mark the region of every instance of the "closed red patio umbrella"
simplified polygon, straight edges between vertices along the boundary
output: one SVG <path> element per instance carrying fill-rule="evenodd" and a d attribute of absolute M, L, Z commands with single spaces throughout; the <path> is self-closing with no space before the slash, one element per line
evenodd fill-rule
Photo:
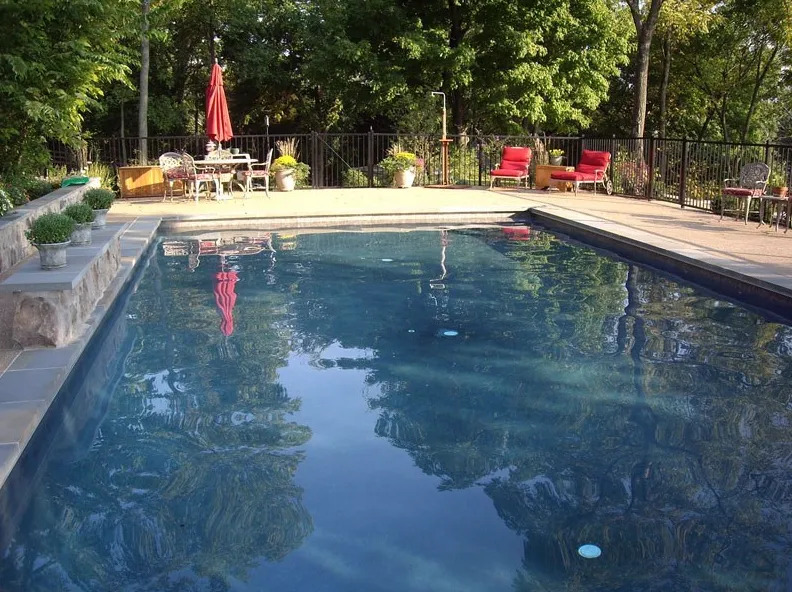
<path fill-rule="evenodd" d="M 234 330 L 234 323 L 232 315 L 237 296 L 235 292 L 235 284 L 239 279 L 236 271 L 222 271 L 215 274 L 215 278 L 214 293 L 217 306 L 221 316 L 220 330 L 226 336 L 230 336 Z"/>
<path fill-rule="evenodd" d="M 220 144 L 231 139 L 233 135 L 223 83 L 222 72 L 219 64 L 215 63 L 212 69 L 210 81 L 206 91 L 206 132 L 209 137 Z"/>

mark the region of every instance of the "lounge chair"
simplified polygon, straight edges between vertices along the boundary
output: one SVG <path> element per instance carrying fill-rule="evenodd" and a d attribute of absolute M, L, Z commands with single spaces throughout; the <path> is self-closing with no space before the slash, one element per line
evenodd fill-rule
<path fill-rule="evenodd" d="M 490 189 L 492 189 L 496 179 L 511 179 L 519 182 L 524 179 L 526 188 L 528 187 L 528 182 L 530 174 L 530 164 L 532 156 L 532 152 L 530 148 L 526 147 L 507 147 L 503 148 L 501 160 L 497 167 L 491 171 L 491 182 Z"/>
<path fill-rule="evenodd" d="M 551 173 L 551 180 L 570 182 L 574 184 L 574 190 L 576 195 L 581 184 L 592 184 L 595 195 L 596 193 L 596 187 L 598 183 L 601 184 L 606 194 L 611 195 L 613 192 L 613 186 L 612 182 L 607 175 L 607 170 L 610 162 L 611 156 L 610 152 L 601 151 L 583 150 L 581 158 L 574 171 L 559 171 Z"/>

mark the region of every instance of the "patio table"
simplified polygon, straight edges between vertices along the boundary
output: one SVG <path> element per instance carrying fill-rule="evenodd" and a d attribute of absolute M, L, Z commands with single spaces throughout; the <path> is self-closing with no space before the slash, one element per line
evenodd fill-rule
<path fill-rule="evenodd" d="M 764 224 L 764 216 L 766 204 L 770 204 L 771 212 L 775 210 L 775 230 L 778 231 L 781 216 L 781 212 L 785 210 L 786 220 L 786 228 L 785 232 L 789 230 L 790 226 L 790 215 L 792 212 L 792 200 L 788 197 L 782 197 L 770 195 L 764 195 L 760 197 L 759 228 Z M 772 216 L 770 225 L 772 226 Z"/>
<path fill-rule="evenodd" d="M 220 173 L 230 175 L 229 180 L 229 184 L 237 183 L 242 190 L 242 186 L 235 180 L 236 174 L 236 169 L 242 165 L 248 166 L 259 161 L 246 155 L 245 155 L 240 155 L 235 158 L 211 158 L 193 161 L 197 168 L 206 167 L 210 167 L 226 169 L 226 173 Z M 219 194 L 216 196 L 216 200 L 232 199 L 232 197 L 226 197 L 223 191 L 223 185 L 221 181 Z"/>

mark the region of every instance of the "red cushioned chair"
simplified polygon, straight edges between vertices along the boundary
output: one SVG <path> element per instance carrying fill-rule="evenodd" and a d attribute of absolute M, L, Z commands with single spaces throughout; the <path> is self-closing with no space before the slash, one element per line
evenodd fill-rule
<path fill-rule="evenodd" d="M 532 152 L 530 148 L 526 147 L 507 147 L 503 147 L 501 161 L 497 167 L 491 171 L 491 189 L 496 179 L 511 179 L 519 182 L 524 179 L 526 188 L 528 187 L 528 181 L 530 173 L 529 169 L 532 156 Z"/>
<path fill-rule="evenodd" d="M 607 175 L 607 170 L 610 162 L 611 156 L 610 152 L 601 151 L 583 150 L 581 158 L 574 171 L 559 171 L 551 174 L 551 179 L 557 181 L 573 182 L 576 195 L 580 184 L 593 184 L 594 192 L 596 195 L 596 185 L 600 183 L 607 194 L 611 195 L 613 191 L 613 186 L 612 182 Z"/>

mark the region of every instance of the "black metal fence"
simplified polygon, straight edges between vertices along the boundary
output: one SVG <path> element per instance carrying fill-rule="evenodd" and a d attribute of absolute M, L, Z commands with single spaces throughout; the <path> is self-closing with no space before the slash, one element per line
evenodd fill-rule
<path fill-rule="evenodd" d="M 566 166 L 576 166 L 584 149 L 608 151 L 612 154 L 610 172 L 616 194 L 674 202 L 682 206 L 708 210 L 717 209 L 724 179 L 738 177 L 743 164 L 759 161 L 767 163 L 773 172 L 774 184 L 787 185 L 792 184 L 792 145 L 776 144 L 745 144 L 648 137 L 642 138 L 616 137 L 602 138 L 549 136 L 450 135 L 450 179 L 453 184 L 483 186 L 490 185 L 490 172 L 497 164 L 504 146 L 530 146 L 534 151 L 532 166 L 548 163 L 551 150 L 562 150 Z M 372 131 L 367 133 L 319 133 L 276 135 L 243 135 L 234 138 L 223 147 L 234 148 L 263 160 L 271 147 L 278 157 L 280 142 L 292 139 L 297 143 L 298 159 L 311 167 L 311 184 L 312 188 L 335 187 L 386 187 L 390 182 L 389 174 L 379 165 L 392 149 L 414 152 L 425 164 L 416 177 L 416 185 L 438 184 L 442 181 L 440 139 L 437 135 L 378 133 Z M 158 155 L 170 151 L 185 151 L 196 156 L 205 153 L 205 136 L 160 136 L 147 138 L 92 138 L 77 152 L 54 142 L 50 147 L 53 163 L 77 169 L 89 162 L 126 166 L 136 164 L 156 164 Z M 148 158 L 141 159 L 141 147 L 144 139 Z"/>

